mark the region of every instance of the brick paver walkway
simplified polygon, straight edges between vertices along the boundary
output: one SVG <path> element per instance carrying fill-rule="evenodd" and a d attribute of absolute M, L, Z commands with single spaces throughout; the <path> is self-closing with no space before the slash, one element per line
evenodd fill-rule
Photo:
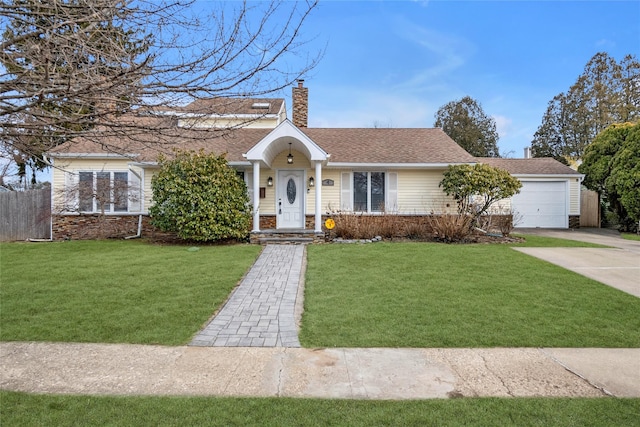
<path fill-rule="evenodd" d="M 295 303 L 302 270 L 305 248 L 301 245 L 286 245 L 267 245 L 248 273 L 215 318 L 201 331 L 195 336 L 190 345 L 195 346 L 238 347 L 300 347 L 295 319 Z"/>

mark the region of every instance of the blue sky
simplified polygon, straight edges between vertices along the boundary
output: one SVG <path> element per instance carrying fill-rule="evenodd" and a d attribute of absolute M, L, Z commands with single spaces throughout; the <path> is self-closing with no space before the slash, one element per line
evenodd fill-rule
<path fill-rule="evenodd" d="M 495 119 L 500 137 L 498 144 L 501 154 L 517 158 L 523 157 L 523 148 L 529 145 L 550 100 L 557 94 L 568 90 L 582 72 L 589 58 L 603 50 L 619 61 L 627 54 L 640 55 L 640 0 L 576 1 L 461 1 L 454 0 L 426 1 L 352 1 L 322 0 L 303 28 L 302 38 L 312 40 L 306 47 L 312 52 L 326 48 L 323 59 L 307 78 L 305 84 L 309 89 L 309 127 L 432 127 L 438 107 L 468 95 L 480 102 L 485 112 Z M 273 95 L 285 97 L 291 116 L 291 89 Z M 196 6 L 206 9 L 211 0 L 197 0 Z M 47 171 L 40 179 L 49 180 Z"/>
<path fill-rule="evenodd" d="M 619 61 L 627 54 L 640 55 L 640 1 L 338 1 L 324 0 L 304 28 L 304 37 L 315 38 L 308 48 L 326 47 L 325 57 L 304 83 L 309 89 L 309 127 L 328 127 L 433 127 L 436 110 L 446 103 L 469 95 L 481 103 L 486 114 L 494 117 L 498 126 L 500 152 L 516 158 L 523 157 L 523 148 L 529 145 L 550 100 L 557 94 L 568 90 L 582 72 L 589 59 L 599 51 L 604 51 Z M 284 93 L 291 114 L 290 90 Z"/>

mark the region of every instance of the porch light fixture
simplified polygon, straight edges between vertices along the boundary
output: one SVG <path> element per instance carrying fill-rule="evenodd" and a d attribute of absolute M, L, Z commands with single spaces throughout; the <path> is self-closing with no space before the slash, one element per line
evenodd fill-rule
<path fill-rule="evenodd" d="M 289 153 L 287 157 L 287 162 L 288 164 L 292 164 L 293 162 L 293 155 L 291 153 L 291 145 L 292 143 L 290 141 L 289 146 Z"/>
<path fill-rule="evenodd" d="M 314 187 L 315 183 L 315 181 L 313 177 L 310 177 L 308 181 L 309 187 Z"/>
<path fill-rule="evenodd" d="M 273 185 L 273 179 L 270 175 L 267 179 L 267 186 L 272 187 Z"/>

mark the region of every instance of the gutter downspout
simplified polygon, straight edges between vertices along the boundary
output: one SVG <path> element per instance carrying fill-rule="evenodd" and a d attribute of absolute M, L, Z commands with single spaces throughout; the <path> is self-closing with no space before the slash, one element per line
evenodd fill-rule
<path fill-rule="evenodd" d="M 128 236 L 127 236 L 123 239 L 127 240 L 132 239 L 139 238 L 141 237 L 142 227 L 142 221 L 143 215 L 141 214 L 139 215 L 138 226 L 138 230 L 136 235 Z M 143 181 L 141 176 L 131 169 L 129 169 L 131 173 L 132 173 L 137 176 L 140 182 L 141 187 L 145 186 L 144 185 L 144 181 Z M 142 191 L 141 190 L 140 195 L 142 197 Z M 142 200 L 141 203 L 142 205 Z"/>
<path fill-rule="evenodd" d="M 143 215 L 141 213 L 139 216 L 138 227 L 137 235 L 127 236 L 123 239 L 129 240 L 130 239 L 139 238 L 141 237 L 142 225 L 142 219 Z"/>

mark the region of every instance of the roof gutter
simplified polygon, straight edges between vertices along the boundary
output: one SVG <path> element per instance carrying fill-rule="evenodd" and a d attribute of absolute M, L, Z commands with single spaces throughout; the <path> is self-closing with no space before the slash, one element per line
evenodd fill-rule
<path fill-rule="evenodd" d="M 270 118 L 277 119 L 279 116 L 279 114 L 270 113 L 264 114 L 221 114 L 199 113 L 187 113 L 165 112 L 157 112 L 153 114 L 155 115 L 168 116 L 180 118 L 196 118 L 200 119 L 207 118 L 218 118 L 216 119 L 225 118 L 230 119 L 247 118 L 251 119 L 266 118 Z"/>
<path fill-rule="evenodd" d="M 446 168 L 451 165 L 466 164 L 475 164 L 478 162 L 467 162 L 435 163 L 369 163 L 341 162 L 328 162 L 325 168 L 382 168 L 405 169 L 441 169 Z"/>
<path fill-rule="evenodd" d="M 585 176 L 584 174 L 555 174 L 551 173 L 545 174 L 521 174 L 511 173 L 511 175 L 517 178 L 528 179 L 526 178 L 533 179 L 543 179 L 547 180 L 551 178 L 571 179 L 576 178 L 581 182 L 584 180 Z"/>
<path fill-rule="evenodd" d="M 48 156 L 54 158 L 72 158 L 95 159 L 129 159 L 134 158 L 139 156 L 139 154 L 131 153 L 120 154 L 110 153 L 57 153 L 47 153 Z"/>

